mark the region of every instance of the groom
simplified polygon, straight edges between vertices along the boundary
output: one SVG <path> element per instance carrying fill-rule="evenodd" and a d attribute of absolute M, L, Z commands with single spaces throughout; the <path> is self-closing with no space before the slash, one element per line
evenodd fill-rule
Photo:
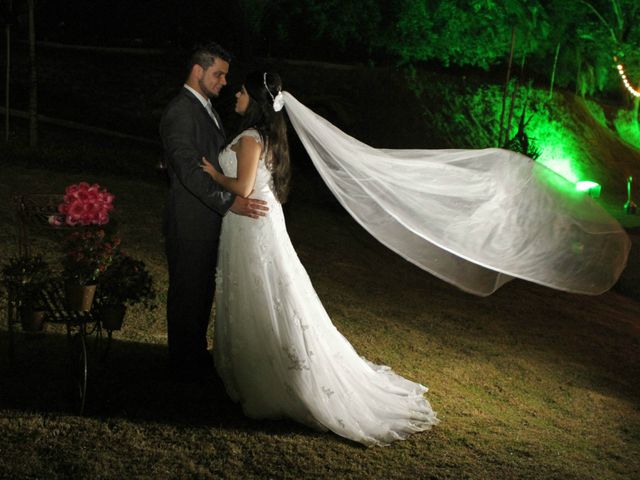
<path fill-rule="evenodd" d="M 195 380 L 210 377 L 213 372 L 212 358 L 208 352 L 206 335 L 214 296 L 218 243 L 222 218 L 229 211 L 254 218 L 265 215 L 267 209 L 262 201 L 238 197 L 222 189 L 200 167 L 204 156 L 221 172 L 218 155 L 226 140 L 220 117 L 211 105 L 210 97 L 217 97 L 225 85 L 231 59 L 229 53 L 214 42 L 194 50 L 190 59 L 188 77 L 180 93 L 170 102 L 161 119 L 160 130 L 170 183 L 164 223 L 164 231 L 169 274 L 167 311 L 169 358 L 173 372 L 178 379 Z"/>

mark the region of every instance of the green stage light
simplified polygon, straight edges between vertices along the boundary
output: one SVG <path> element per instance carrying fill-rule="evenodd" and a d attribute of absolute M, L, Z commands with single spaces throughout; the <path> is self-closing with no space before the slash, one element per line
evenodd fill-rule
<path fill-rule="evenodd" d="M 600 197 L 601 191 L 601 185 L 595 182 L 591 181 L 581 181 L 576 183 L 576 190 L 588 193 L 591 197 L 596 198 Z"/>

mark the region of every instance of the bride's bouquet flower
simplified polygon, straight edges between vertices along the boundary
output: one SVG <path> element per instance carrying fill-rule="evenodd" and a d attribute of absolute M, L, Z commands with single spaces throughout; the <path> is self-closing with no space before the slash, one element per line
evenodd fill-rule
<path fill-rule="evenodd" d="M 65 190 L 63 201 L 58 207 L 58 211 L 63 217 L 54 216 L 50 221 L 53 225 L 61 225 L 65 224 L 69 226 L 106 225 L 109 221 L 109 213 L 113 208 L 113 201 L 115 196 L 97 184 L 90 185 L 86 182 L 79 182 L 81 183 L 69 185 Z"/>

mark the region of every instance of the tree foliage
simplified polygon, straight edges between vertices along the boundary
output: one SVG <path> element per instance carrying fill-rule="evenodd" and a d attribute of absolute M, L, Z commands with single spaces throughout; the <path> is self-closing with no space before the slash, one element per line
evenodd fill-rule
<path fill-rule="evenodd" d="M 345 57 L 352 60 L 354 56 L 371 61 L 389 61 L 401 64 L 412 64 L 426 61 L 439 63 L 445 66 L 464 66 L 488 69 L 506 62 L 509 56 L 512 30 L 516 32 L 516 62 L 523 64 L 525 60 L 534 77 L 547 78 L 551 77 L 557 51 L 556 84 L 565 87 L 574 85 L 577 91 L 586 94 L 613 88 L 618 80 L 612 73 L 613 57 L 617 56 L 634 65 L 640 62 L 637 46 L 640 42 L 640 3 L 636 0 L 367 0 L 274 0 L 242 0 L 255 35 L 268 41 L 269 45 L 281 55 L 295 55 L 301 53 L 321 58 Z"/>
<path fill-rule="evenodd" d="M 470 65 L 486 69 L 496 63 L 504 61 L 505 56 L 509 53 L 512 27 L 516 28 L 520 50 L 527 53 L 538 48 L 548 35 L 549 25 L 543 8 L 537 0 L 519 1 L 467 0 L 439 0 L 435 2 L 424 0 L 404 0 L 397 18 L 388 37 L 387 45 L 390 51 L 396 53 L 405 63 L 423 60 L 440 60 L 443 64 Z"/>
<path fill-rule="evenodd" d="M 64 2 L 39 1 L 38 31 L 41 38 L 67 42 L 102 44 L 134 41 L 164 45 L 174 44 L 185 47 L 210 39 L 215 39 L 233 51 L 248 55 L 394 64 L 413 64 L 421 62 L 435 62 L 442 65 L 489 69 L 503 66 L 509 58 L 512 29 L 516 31 L 515 60 L 517 66 L 525 59 L 529 73 L 537 78 L 549 80 L 558 54 L 555 83 L 564 88 L 572 86 L 584 94 L 620 88 L 613 69 L 613 55 L 624 61 L 629 74 L 640 81 L 640 4 L 638 0 L 237 0 L 195 0 L 188 2 L 161 0 L 133 2 L 125 0 L 68 0 Z"/>
<path fill-rule="evenodd" d="M 304 54 L 314 50 L 317 55 L 332 57 L 338 52 L 348 56 L 348 52 L 355 50 L 360 54 L 370 55 L 377 42 L 376 38 L 382 26 L 382 15 L 385 3 L 371 0 L 240 0 L 255 36 L 264 39 L 272 52 L 276 49 L 282 56 L 286 51 Z"/>

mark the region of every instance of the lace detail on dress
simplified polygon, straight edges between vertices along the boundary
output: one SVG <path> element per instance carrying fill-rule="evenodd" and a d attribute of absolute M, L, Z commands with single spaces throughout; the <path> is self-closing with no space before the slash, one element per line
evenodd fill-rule
<path fill-rule="evenodd" d="M 291 370 L 296 370 L 300 371 L 305 370 L 311 370 L 307 364 L 307 360 L 300 358 L 297 353 L 295 348 L 291 347 L 289 348 L 285 347 L 283 348 L 289 360 L 289 364 L 288 369 Z"/>

